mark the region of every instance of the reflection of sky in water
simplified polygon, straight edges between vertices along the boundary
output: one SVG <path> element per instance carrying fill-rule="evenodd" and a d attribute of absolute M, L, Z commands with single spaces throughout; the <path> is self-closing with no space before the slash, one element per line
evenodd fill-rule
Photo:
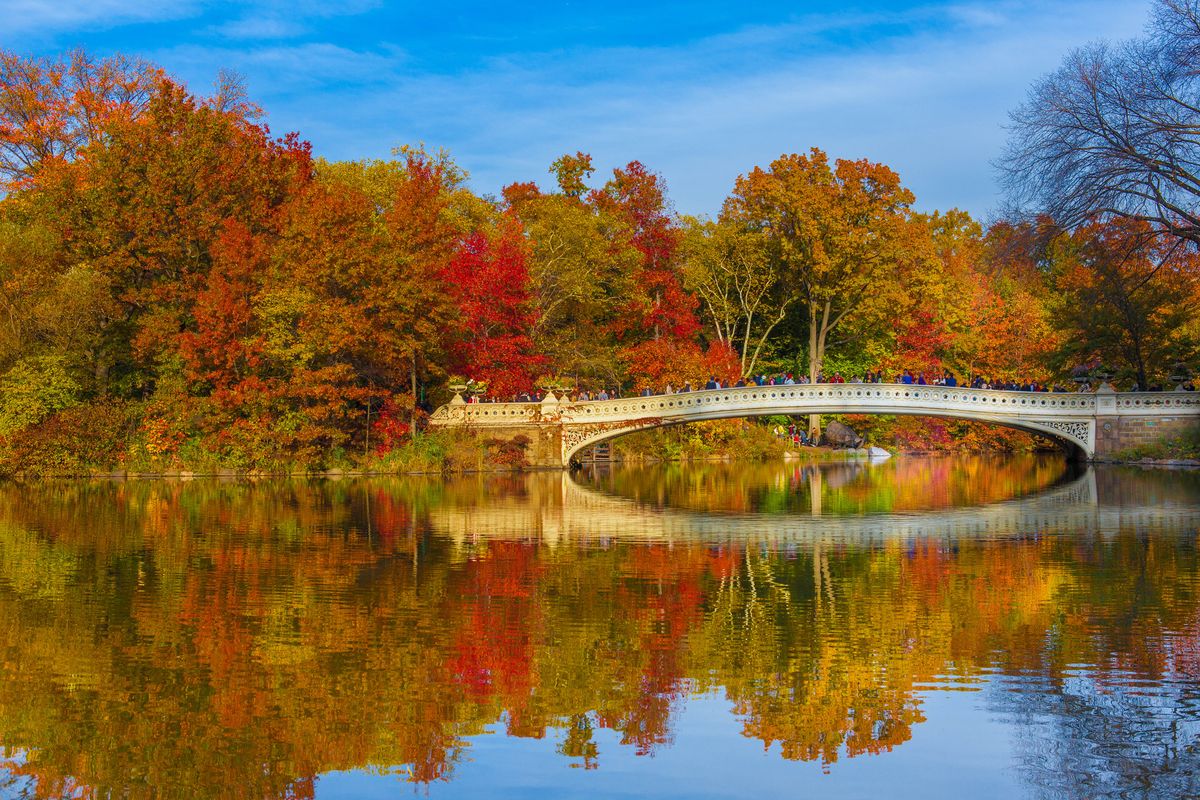
<path fill-rule="evenodd" d="M 1045 459 L 936 459 L 820 473 L 823 509 L 801 503 L 756 514 L 743 498 L 782 483 L 792 492 L 793 465 L 643 468 L 578 479 L 555 474 L 328 482 L 59 484 L 0 487 L 0 746 L 0 798 L 37 786 L 48 797 L 71 793 L 76 784 L 132 796 L 378 797 L 427 791 L 432 797 L 726 797 L 790 795 L 832 797 L 1175 797 L 1195 793 L 1200 719 L 1200 474 L 1114 469 L 1076 473 Z M 866 497 L 871 509 L 825 511 L 838 491 Z"/>
<path fill-rule="evenodd" d="M 649 758 L 638 757 L 610 731 L 598 736 L 603 764 L 595 771 L 565 768 L 562 757 L 543 741 L 506 737 L 499 731 L 472 739 L 470 761 L 461 767 L 452 783 L 431 785 L 429 797 L 566 798 L 621 797 L 694 798 L 793 797 L 885 797 L 897 800 L 952 797 L 1006 800 L 1022 795 L 1023 782 L 1011 769 L 1012 730 L 983 703 L 982 696 L 929 693 L 922 702 L 931 721 L 901 748 L 849 764 L 841 763 L 825 768 L 818 763 L 784 762 L 777 747 L 764 749 L 761 743 L 742 736 L 731 722 L 731 704 L 713 695 L 690 698 L 678 717 L 674 744 Z M 396 777 L 344 772 L 321 776 L 317 793 L 318 798 L 394 798 L 398 791 Z"/>

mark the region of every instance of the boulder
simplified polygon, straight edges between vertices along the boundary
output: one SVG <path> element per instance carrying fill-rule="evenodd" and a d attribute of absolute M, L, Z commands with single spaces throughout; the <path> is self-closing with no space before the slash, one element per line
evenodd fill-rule
<path fill-rule="evenodd" d="M 820 445 L 837 448 L 856 448 L 861 447 L 865 440 L 849 427 L 837 421 L 831 421 L 825 428 L 820 439 Z"/>

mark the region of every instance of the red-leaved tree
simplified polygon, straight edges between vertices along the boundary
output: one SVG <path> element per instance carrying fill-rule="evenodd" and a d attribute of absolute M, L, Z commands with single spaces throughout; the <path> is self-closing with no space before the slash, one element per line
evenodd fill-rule
<path fill-rule="evenodd" d="M 544 358 L 536 354 L 531 334 L 536 315 L 530 293 L 526 246 L 519 223 L 507 217 L 494 233 L 474 232 L 465 238 L 445 272 L 444 279 L 458 306 L 461 316 L 461 335 L 451 348 L 453 368 L 474 379 L 486 381 L 493 397 L 505 398 L 531 387 L 534 377 L 544 366 Z"/>

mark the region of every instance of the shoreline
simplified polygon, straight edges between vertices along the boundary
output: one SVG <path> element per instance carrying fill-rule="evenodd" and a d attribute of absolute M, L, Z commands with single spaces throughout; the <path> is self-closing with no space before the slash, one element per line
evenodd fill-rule
<path fill-rule="evenodd" d="M 186 481 L 197 480 L 293 479 L 298 478 L 321 479 L 397 477 L 445 477 L 457 475 L 517 474 L 571 471 L 584 467 L 658 464 L 669 465 L 696 463 L 749 463 L 753 461 L 800 461 L 812 463 L 879 462 L 859 450 L 812 449 L 822 457 L 805 459 L 800 453 L 785 453 L 776 458 L 746 459 L 727 455 L 691 458 L 666 459 L 636 458 L 587 463 L 569 469 L 501 466 L 486 468 L 427 470 L 350 469 L 334 468 L 323 470 L 283 471 L 225 469 L 214 471 L 169 470 L 153 471 L 108 470 L 82 473 L 63 473 L 30 475 L 14 474 L 0 478 L 0 482 L 24 482 L 44 480 L 109 480 L 113 481 L 152 480 Z M 1086 462 L 1091 465 L 1138 467 L 1145 469 L 1200 470 L 1200 459 L 1125 459 L 1099 458 Z M 908 450 L 891 453 L 889 458 L 948 458 L 965 455 L 984 456 L 999 456 L 1012 455 L 1006 451 L 961 451 L 957 452 Z"/>

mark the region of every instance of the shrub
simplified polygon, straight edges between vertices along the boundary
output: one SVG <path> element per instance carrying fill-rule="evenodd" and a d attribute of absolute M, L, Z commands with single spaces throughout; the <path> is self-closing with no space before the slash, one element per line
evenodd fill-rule
<path fill-rule="evenodd" d="M 527 436 L 517 435 L 510 440 L 492 439 L 485 443 L 487 447 L 489 460 L 493 465 L 518 469 L 524 469 L 529 465 L 525 454 L 531 441 Z"/>
<path fill-rule="evenodd" d="M 138 404 L 107 401 L 75 406 L 52 415 L 39 424 L 25 427 L 9 435 L 0 458 L 0 470 L 7 474 L 48 475 L 77 475 L 116 469 L 125 465 L 127 443 L 139 427 L 141 410 Z"/>
<path fill-rule="evenodd" d="M 7 435 L 40 422 L 53 413 L 75 405 L 80 391 L 79 385 L 67 372 L 65 361 L 62 357 L 47 356 L 21 359 L 0 378 L 0 436 Z"/>

